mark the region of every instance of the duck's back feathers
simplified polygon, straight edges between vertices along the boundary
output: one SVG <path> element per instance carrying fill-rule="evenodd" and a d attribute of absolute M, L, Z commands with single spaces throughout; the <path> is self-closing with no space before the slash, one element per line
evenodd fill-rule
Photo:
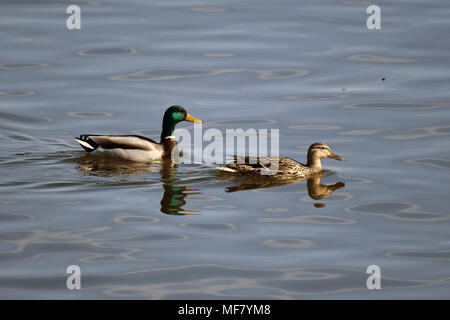
<path fill-rule="evenodd" d="M 272 157 L 268 156 L 264 157 L 235 156 L 233 158 L 233 162 L 228 164 L 224 167 L 219 167 L 219 169 L 226 171 L 234 172 L 247 175 L 261 175 L 263 170 L 269 170 L 263 175 L 274 178 L 276 176 L 277 178 L 282 175 L 302 175 L 299 171 L 302 165 L 296 161 L 290 158 L 284 157 Z M 274 175 L 267 175 L 267 172 L 274 169 Z"/>

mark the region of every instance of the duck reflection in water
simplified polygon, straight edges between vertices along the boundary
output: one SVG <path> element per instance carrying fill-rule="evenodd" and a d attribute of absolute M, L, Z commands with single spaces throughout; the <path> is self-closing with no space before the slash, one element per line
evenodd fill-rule
<path fill-rule="evenodd" d="M 319 173 L 315 175 L 307 177 L 307 179 L 303 177 L 287 180 L 274 180 L 267 176 L 237 176 L 234 174 L 223 171 L 217 171 L 218 179 L 228 181 L 233 183 L 233 185 L 225 188 L 225 192 L 233 192 L 247 190 L 269 188 L 292 184 L 302 181 L 306 179 L 307 183 L 308 194 L 312 199 L 317 200 L 325 198 L 332 194 L 336 190 L 345 187 L 345 183 L 339 182 L 329 185 L 321 184 L 321 178 L 323 177 L 323 173 Z"/>
<path fill-rule="evenodd" d="M 312 199 L 317 200 L 322 199 L 329 196 L 330 195 L 336 190 L 345 187 L 345 183 L 341 182 L 338 182 L 334 184 L 330 185 L 325 185 L 321 183 L 321 177 L 313 177 L 308 179 L 307 180 L 307 184 L 308 194 Z"/>
<path fill-rule="evenodd" d="M 186 203 L 186 197 L 192 195 L 201 194 L 201 192 L 190 192 L 193 191 L 200 191 L 200 189 L 192 189 L 186 186 L 183 186 L 176 184 L 179 181 L 176 177 L 176 165 L 172 161 L 168 160 L 164 162 L 171 162 L 165 165 L 161 165 L 161 180 L 163 184 L 164 192 L 163 197 L 161 201 L 161 212 L 172 215 L 183 215 L 196 214 L 193 212 L 198 212 L 200 211 L 183 209 L 183 207 Z"/>
<path fill-rule="evenodd" d="M 145 163 L 133 162 L 120 159 L 113 159 L 109 157 L 88 154 L 74 159 L 77 163 L 77 170 L 84 175 L 108 177 L 121 177 L 120 183 L 133 182 L 137 175 L 149 172 L 160 172 L 160 178 L 164 191 L 162 199 L 160 203 L 161 207 L 160 211 L 166 214 L 177 215 L 186 215 L 195 214 L 200 211 L 183 209 L 186 204 L 186 198 L 191 195 L 201 194 L 199 189 L 193 189 L 179 184 L 180 180 L 177 176 L 176 170 L 177 166 L 175 162 L 169 159 L 151 163 Z"/>

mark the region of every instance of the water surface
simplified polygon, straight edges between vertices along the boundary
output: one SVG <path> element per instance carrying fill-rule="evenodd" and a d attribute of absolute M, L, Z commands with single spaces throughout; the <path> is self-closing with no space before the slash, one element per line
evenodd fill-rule
<path fill-rule="evenodd" d="M 382 30 L 371 31 L 366 28 L 366 1 L 134 1 L 70 1 L 82 9 L 82 30 L 65 29 L 67 1 L 4 1 L 0 5 L 1 48 L 0 53 L 0 298 L 52 299 L 57 298 L 210 299 L 397 298 L 449 298 L 449 232 L 450 91 L 449 52 L 450 8 L 446 0 L 381 2 Z M 87 156 L 72 137 L 82 133 L 143 134 L 156 139 L 160 133 L 162 113 L 170 105 L 181 104 L 211 128 L 280 128 L 280 154 L 304 161 L 309 144 L 323 140 L 348 161 L 323 160 L 328 172 L 318 181 L 303 181 L 271 188 L 241 188 L 216 176 L 210 166 L 199 164 L 172 166 L 164 164 L 135 165 Z M 375 263 L 382 271 L 382 290 L 367 290 L 365 269 Z M 82 269 L 82 290 L 66 289 L 66 267 L 76 264 Z"/>

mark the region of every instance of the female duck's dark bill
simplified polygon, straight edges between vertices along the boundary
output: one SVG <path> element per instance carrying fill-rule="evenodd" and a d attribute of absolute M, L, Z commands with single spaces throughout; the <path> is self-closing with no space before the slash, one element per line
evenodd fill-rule
<path fill-rule="evenodd" d="M 191 114 L 186 114 L 186 116 L 185 121 L 194 122 L 202 123 L 202 120 L 200 120 L 190 115 Z"/>

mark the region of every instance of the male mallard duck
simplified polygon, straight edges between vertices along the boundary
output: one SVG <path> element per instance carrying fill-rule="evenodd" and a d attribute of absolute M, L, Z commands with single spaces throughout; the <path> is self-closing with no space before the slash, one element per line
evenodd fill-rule
<path fill-rule="evenodd" d="M 137 135 L 97 135 L 85 134 L 75 138 L 80 145 L 88 152 L 93 152 L 117 157 L 128 160 L 145 162 L 165 158 L 170 158 L 173 152 L 177 150 L 177 142 L 173 134 L 176 124 L 182 121 L 199 122 L 203 122 L 195 118 L 188 114 L 184 108 L 180 106 L 171 106 L 165 112 L 162 125 L 161 141 L 158 143 L 151 139 Z"/>
<path fill-rule="evenodd" d="M 297 178 L 310 176 L 321 173 L 323 171 L 321 163 L 321 158 L 332 158 L 341 161 L 345 159 L 332 152 L 329 146 L 322 142 L 318 142 L 311 145 L 308 150 L 307 159 L 307 164 L 305 165 L 287 157 L 248 157 L 234 156 L 234 162 L 226 165 L 225 167 L 219 167 L 219 169 L 226 171 L 233 172 L 240 175 L 255 176 L 261 176 L 261 178 L 273 180 L 289 180 Z M 271 166 L 272 164 L 276 165 L 273 171 L 277 170 L 274 174 L 262 173 L 266 170 L 271 170 Z"/>

